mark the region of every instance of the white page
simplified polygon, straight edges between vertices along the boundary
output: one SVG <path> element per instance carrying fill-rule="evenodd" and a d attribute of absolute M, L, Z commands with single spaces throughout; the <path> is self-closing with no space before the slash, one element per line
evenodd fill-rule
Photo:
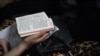
<path fill-rule="evenodd" d="M 45 12 L 39 12 L 41 13 L 30 14 L 32 15 L 27 15 L 19 17 L 16 17 L 16 20 L 18 32 L 22 38 L 23 37 L 24 37 L 32 34 L 36 32 L 37 31 L 39 31 L 45 29 L 49 29 L 53 30 L 54 29 L 54 25 L 52 21 L 52 19 L 48 18 L 48 17 Z"/>

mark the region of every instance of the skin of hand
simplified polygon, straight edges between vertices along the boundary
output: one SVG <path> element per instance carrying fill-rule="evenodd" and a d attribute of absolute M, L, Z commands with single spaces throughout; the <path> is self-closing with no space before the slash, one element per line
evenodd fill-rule
<path fill-rule="evenodd" d="M 8 46 L 8 42 L 6 40 L 0 39 L 0 45 L 5 55 L 8 51 L 8 47 L 6 46 Z M 3 52 L 1 51 L 0 51 L 1 53 Z"/>
<path fill-rule="evenodd" d="M 43 30 L 39 32 L 37 32 L 37 33 L 25 38 L 23 42 L 24 42 L 29 45 L 32 44 L 36 44 L 42 42 L 49 34 L 47 31 Z"/>
<path fill-rule="evenodd" d="M 30 47 L 30 45 L 34 45 L 43 41 L 49 34 L 47 31 L 41 30 L 43 31 L 41 31 L 36 34 L 34 34 L 25 38 L 18 46 L 3 56 L 20 56 L 24 51 Z"/>

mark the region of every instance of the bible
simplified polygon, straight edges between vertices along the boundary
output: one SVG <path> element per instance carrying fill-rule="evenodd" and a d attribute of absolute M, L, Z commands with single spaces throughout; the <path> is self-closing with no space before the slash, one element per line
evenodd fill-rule
<path fill-rule="evenodd" d="M 16 17 L 16 21 L 18 32 L 21 38 L 22 37 L 29 36 L 30 35 L 35 34 L 39 31 L 42 30 L 46 29 L 44 30 L 50 31 L 54 30 L 55 27 L 54 26 L 52 19 L 47 16 L 45 12 L 39 12 L 41 13 L 37 13 L 23 16 L 19 17 Z"/>

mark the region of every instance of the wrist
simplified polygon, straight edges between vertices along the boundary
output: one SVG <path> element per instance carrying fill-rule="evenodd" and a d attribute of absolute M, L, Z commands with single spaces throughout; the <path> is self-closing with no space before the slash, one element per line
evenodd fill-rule
<path fill-rule="evenodd" d="M 23 42 L 22 41 L 20 45 L 27 47 L 31 45 L 30 44 L 24 41 Z"/>
<path fill-rule="evenodd" d="M 24 41 L 20 43 L 22 44 L 21 45 L 25 47 L 25 48 L 29 48 L 34 44 L 29 42 Z"/>

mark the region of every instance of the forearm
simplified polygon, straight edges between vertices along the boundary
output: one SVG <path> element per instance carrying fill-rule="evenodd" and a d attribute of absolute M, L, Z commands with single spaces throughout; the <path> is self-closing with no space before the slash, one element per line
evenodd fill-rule
<path fill-rule="evenodd" d="M 27 46 L 23 41 L 21 44 L 6 54 L 3 56 L 20 56 L 20 54 L 21 54 L 28 48 L 28 44 Z"/>

